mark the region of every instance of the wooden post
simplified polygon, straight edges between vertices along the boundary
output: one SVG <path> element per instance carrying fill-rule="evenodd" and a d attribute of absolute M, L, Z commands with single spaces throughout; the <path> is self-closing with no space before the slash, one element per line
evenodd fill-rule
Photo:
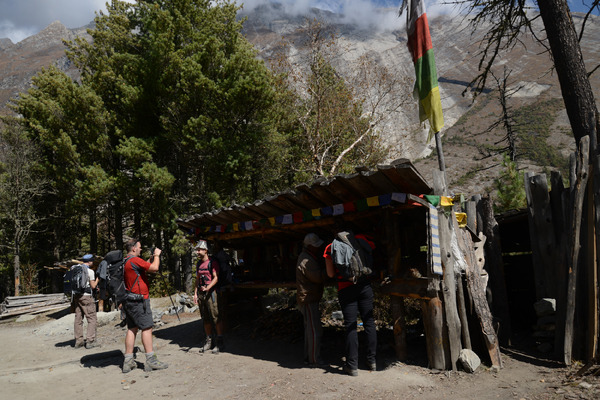
<path fill-rule="evenodd" d="M 552 189 L 550 195 L 554 225 L 555 238 L 557 245 L 557 263 L 556 288 L 557 292 L 556 303 L 556 319 L 555 340 L 554 349 L 557 359 L 562 359 L 564 350 L 564 341 L 566 309 L 567 275 L 567 260 L 569 237 L 567 210 L 569 201 L 569 192 L 565 190 L 561 173 L 553 170 L 551 177 L 551 185 Z"/>
<path fill-rule="evenodd" d="M 586 361 L 592 360 L 596 355 L 598 343 L 598 278 L 596 264 L 597 266 L 596 237 L 594 207 L 594 194 L 596 179 L 597 181 L 595 168 L 597 160 L 596 156 L 592 161 L 593 164 L 590 169 L 590 184 L 587 185 L 587 208 L 588 214 L 586 219 L 587 223 L 587 254 L 586 258 L 587 276 L 587 296 L 588 301 L 587 310 L 587 318 L 588 326 L 586 332 Z"/>
<path fill-rule="evenodd" d="M 454 235 L 452 219 L 456 219 L 453 211 L 448 218 L 442 211 L 439 214 L 442 264 L 444 268 L 444 272 L 442 282 L 442 292 L 444 303 L 444 309 L 447 327 L 448 340 L 450 354 L 447 360 L 447 366 L 453 370 L 457 370 L 457 362 L 462 348 L 461 339 L 461 325 L 457 307 L 456 294 L 457 291 L 455 277 L 455 262 L 451 248 L 451 243 Z"/>
<path fill-rule="evenodd" d="M 467 259 L 467 268 L 466 273 L 469 292 L 475 311 L 480 323 L 484 341 L 488 350 L 492 364 L 502 369 L 503 366 L 500 352 L 499 341 L 493 326 L 492 321 L 493 317 L 489 308 L 485 294 L 485 285 L 482 278 L 482 263 L 478 263 L 478 256 L 471 259 Z M 481 248 L 485 243 L 485 236 L 479 235 L 482 240 L 478 245 L 476 252 L 482 252 Z M 468 247 L 475 247 L 472 243 L 470 237 L 464 237 Z"/>
<path fill-rule="evenodd" d="M 484 197 L 479 203 L 478 211 L 480 211 L 482 216 L 482 231 L 486 238 L 485 247 L 485 268 L 489 276 L 489 281 L 488 285 L 491 289 L 493 298 L 492 309 L 492 314 L 497 317 L 500 323 L 500 328 L 498 334 L 501 345 L 510 345 L 511 325 L 505 281 L 499 233 L 499 227 L 497 222 L 494 217 L 492 202 L 489 197 Z"/>
<path fill-rule="evenodd" d="M 533 263 L 535 274 L 534 278 L 535 282 L 536 296 L 536 301 L 545 298 L 557 298 L 557 291 L 555 286 L 556 266 L 556 247 L 549 193 L 545 174 L 534 175 L 528 171 L 525 175 L 524 181 L 527 198 L 528 213 Z"/>
<path fill-rule="evenodd" d="M 460 319 L 461 329 L 463 348 L 472 349 L 466 308 L 466 304 L 463 285 L 462 272 L 456 273 L 457 299 L 458 314 Z M 459 256 L 462 258 L 462 263 L 466 268 L 467 259 L 472 253 L 474 249 L 465 244 L 464 239 L 465 231 L 459 228 L 456 218 L 453 218 L 453 224 L 454 232 L 456 232 L 457 246 L 461 253 Z"/>
<path fill-rule="evenodd" d="M 595 251 L 595 266 L 596 270 L 595 274 L 596 278 L 596 287 L 598 287 L 598 280 L 600 276 L 600 260 L 598 256 L 598 249 L 600 249 L 600 155 L 595 154 L 593 158 L 594 182 L 594 189 L 593 193 L 594 203 L 594 220 L 595 236 L 596 242 L 594 243 Z M 592 357 L 596 357 L 600 356 L 600 351 L 598 343 L 600 339 L 600 322 L 598 319 L 598 314 L 600 307 L 600 295 L 596 290 L 595 307 L 596 309 L 594 331 L 595 331 L 595 353 Z"/>
<path fill-rule="evenodd" d="M 430 368 L 440 370 L 446 369 L 446 364 L 443 339 L 443 314 L 442 303 L 439 297 L 434 297 L 429 300 L 423 300 L 421 303 L 421 307 L 426 337 L 427 353 Z"/>
<path fill-rule="evenodd" d="M 474 232 L 477 232 L 477 215 L 476 210 L 477 208 L 476 201 L 472 200 L 466 203 L 467 222 L 467 226 Z"/>
<path fill-rule="evenodd" d="M 572 243 L 570 247 L 569 264 L 567 282 L 567 294 L 565 324 L 564 346 L 563 355 L 565 364 L 570 365 L 572 360 L 573 338 L 573 326 L 575 311 L 576 296 L 577 276 L 580 247 L 580 233 L 583 203 L 585 196 L 588 177 L 589 165 L 589 137 L 585 136 L 580 141 L 577 156 L 576 178 L 572 183 L 572 195 L 573 202 L 571 205 L 572 214 L 570 220 L 571 225 L 570 230 Z"/>

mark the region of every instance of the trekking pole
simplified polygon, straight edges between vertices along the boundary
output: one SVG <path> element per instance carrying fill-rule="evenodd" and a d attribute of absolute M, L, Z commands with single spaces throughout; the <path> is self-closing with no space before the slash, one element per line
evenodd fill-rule
<path fill-rule="evenodd" d="M 168 295 L 174 308 L 179 322 L 181 322 L 178 312 L 177 308 L 174 303 L 174 302 L 170 293 L 168 293 L 168 285 L 163 275 L 159 272 L 158 274 L 162 279 L 163 283 L 165 287 L 165 290 L 167 290 Z M 152 261 L 154 257 L 154 251 L 155 247 L 153 247 L 151 253 L 152 251 Z"/>
<path fill-rule="evenodd" d="M 178 312 L 177 307 L 176 307 L 172 298 L 170 294 L 169 293 L 169 297 L 174 308 L 179 322 L 181 321 Z M 165 288 L 168 288 L 168 286 L 165 279 L 163 275 L 159 273 L 163 281 L 163 283 L 165 286 Z"/>

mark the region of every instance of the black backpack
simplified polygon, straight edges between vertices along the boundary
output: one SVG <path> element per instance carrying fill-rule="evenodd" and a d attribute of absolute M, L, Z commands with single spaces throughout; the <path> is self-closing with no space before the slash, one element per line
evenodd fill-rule
<path fill-rule="evenodd" d="M 218 280 L 216 286 L 219 289 L 223 287 L 229 286 L 233 284 L 233 269 L 235 266 L 235 262 L 233 258 L 228 254 L 224 251 L 220 251 L 214 258 L 218 260 L 219 266 Z M 213 257 L 211 257 L 211 269 L 212 267 L 212 261 Z"/>
<path fill-rule="evenodd" d="M 106 286 L 107 296 L 113 299 L 116 306 L 123 303 L 126 300 L 128 291 L 127 290 L 124 281 L 124 266 L 126 261 L 132 257 L 124 258 L 122 250 L 113 250 L 106 254 L 103 261 L 106 261 Z"/>
<path fill-rule="evenodd" d="M 88 267 L 84 264 L 77 264 L 72 267 L 66 272 L 64 276 L 63 285 L 64 293 L 69 296 L 86 293 L 86 292 L 91 293 L 89 282 Z"/>
<path fill-rule="evenodd" d="M 372 274 L 372 247 L 363 239 L 357 239 L 351 231 L 343 231 L 337 233 L 331 247 L 334 264 L 340 273 L 342 280 L 349 281 L 355 283 L 362 277 Z M 351 255 L 346 263 L 336 263 L 344 257 L 336 257 L 333 251 L 344 251 Z"/>

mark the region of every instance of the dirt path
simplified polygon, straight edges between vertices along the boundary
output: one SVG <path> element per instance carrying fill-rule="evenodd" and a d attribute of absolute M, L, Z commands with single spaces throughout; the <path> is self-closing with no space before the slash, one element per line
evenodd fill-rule
<path fill-rule="evenodd" d="M 341 373 L 342 336 L 335 332 L 326 332 L 324 356 L 330 365 L 323 368 L 309 368 L 303 364 L 301 342 L 252 339 L 251 329 L 239 326 L 227 335 L 227 350 L 219 355 L 199 354 L 201 323 L 198 314 L 184 314 L 180 322 L 173 316 L 162 317 L 165 324 L 155 329 L 155 348 L 160 359 L 170 364 L 169 369 L 147 373 L 143 371 L 144 354 L 140 353 L 136 356 L 142 367 L 127 374 L 121 373 L 122 352 L 125 330 L 114 321 L 98 328 L 98 339 L 103 347 L 89 350 L 73 348 L 72 328 L 65 329 L 72 319 L 40 316 L 33 321 L 0 323 L 0 399 L 43 399 L 58 398 L 97 399 L 118 399 L 130 394 L 138 398 L 253 399 L 341 399 L 526 399 L 599 398 L 600 386 L 596 380 L 590 387 L 569 387 L 562 384 L 566 370 L 519 353 L 503 353 L 505 368 L 496 374 L 483 366 L 473 375 L 462 372 L 436 372 L 423 367 L 421 359 L 401 363 L 395 361 L 392 349 L 382 340 L 378 348 L 378 370 L 374 373 L 360 368 L 358 377 L 354 378 Z"/>

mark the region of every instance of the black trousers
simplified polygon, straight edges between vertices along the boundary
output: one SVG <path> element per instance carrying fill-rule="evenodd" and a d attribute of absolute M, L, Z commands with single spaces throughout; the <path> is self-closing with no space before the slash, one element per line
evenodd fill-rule
<path fill-rule="evenodd" d="M 346 340 L 345 344 L 346 356 L 346 363 L 349 368 L 354 370 L 358 368 L 358 343 L 357 322 L 358 314 L 360 314 L 367 340 L 367 363 L 375 363 L 376 359 L 377 336 L 373 313 L 373 291 L 369 281 L 364 281 L 338 291 L 338 298 L 344 318 L 344 323 L 346 331 Z"/>

